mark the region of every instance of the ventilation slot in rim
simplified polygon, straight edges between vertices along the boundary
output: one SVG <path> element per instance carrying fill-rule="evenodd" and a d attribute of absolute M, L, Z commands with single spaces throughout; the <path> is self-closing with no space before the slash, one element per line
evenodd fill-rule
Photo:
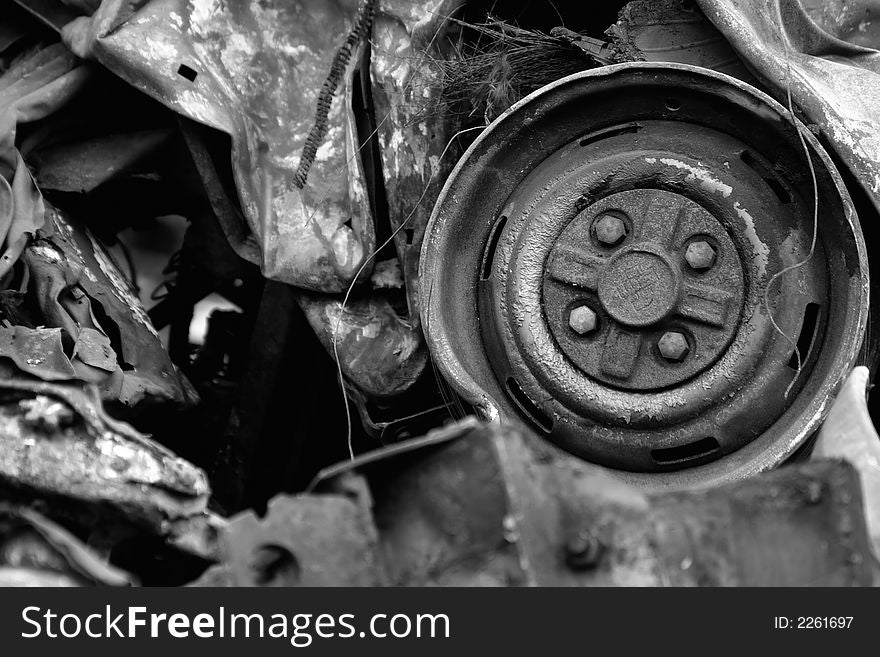
<path fill-rule="evenodd" d="M 693 461 L 704 460 L 713 456 L 720 450 L 720 444 L 714 437 L 707 437 L 688 444 L 669 448 L 651 450 L 651 456 L 657 464 L 665 466 L 675 465 L 679 466 L 687 464 Z"/>
<path fill-rule="evenodd" d="M 817 334 L 820 306 L 818 303 L 808 303 L 804 310 L 804 314 L 800 332 L 796 343 L 797 347 L 797 351 L 793 350 L 790 358 L 787 366 L 793 370 L 798 370 L 798 362 L 797 353 L 800 353 L 801 361 L 801 365 L 805 364 L 808 360 Z"/>
<path fill-rule="evenodd" d="M 632 123 L 601 130 L 591 134 L 582 139 L 579 143 L 580 147 L 585 147 L 598 141 L 615 137 L 627 134 L 635 134 L 642 130 L 642 126 L 636 123 Z"/>
<path fill-rule="evenodd" d="M 547 434 L 551 433 L 553 426 L 552 420 L 540 409 L 536 403 L 531 400 L 521 388 L 515 377 L 508 377 L 506 381 L 506 387 L 509 395 L 516 404 L 522 413 L 528 417 L 532 422 L 537 427 Z"/>
<path fill-rule="evenodd" d="M 499 240 L 508 219 L 506 215 L 502 215 L 496 222 L 491 231 L 484 253 L 480 275 L 481 280 L 488 280 L 491 276 L 493 263 Z"/>
<path fill-rule="evenodd" d="M 770 188 L 783 204 L 790 204 L 793 200 L 791 195 L 775 174 L 765 165 L 756 158 L 753 154 L 748 151 L 743 151 L 740 155 L 741 160 L 758 174 Z"/>

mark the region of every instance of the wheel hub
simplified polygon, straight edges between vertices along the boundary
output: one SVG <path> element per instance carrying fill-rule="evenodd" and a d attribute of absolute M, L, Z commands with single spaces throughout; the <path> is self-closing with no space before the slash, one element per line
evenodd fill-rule
<path fill-rule="evenodd" d="M 717 484 L 780 464 L 808 440 L 857 357 L 866 326 L 868 274 L 864 243 L 846 189 L 830 158 L 806 129 L 800 137 L 783 107 L 751 86 L 722 75 L 683 65 L 631 64 L 606 67 L 567 78 L 536 92 L 479 136 L 445 185 L 428 226 L 419 269 L 423 325 L 437 366 L 460 395 L 490 418 L 526 423 L 546 439 L 576 455 L 614 469 L 627 480 L 653 487 Z M 816 177 L 820 229 L 812 242 L 814 190 L 801 139 L 808 143 Z"/>
<path fill-rule="evenodd" d="M 678 384 L 715 363 L 732 339 L 743 304 L 743 274 L 739 255 L 721 223 L 700 205 L 681 194 L 655 189 L 638 189 L 611 194 L 580 212 L 556 239 L 546 264 L 543 291 L 544 310 L 552 335 L 570 361 L 583 372 L 611 385 L 634 390 L 647 390 Z M 696 269 L 688 262 L 687 253 L 691 244 L 707 244 L 714 257 L 709 265 Z M 598 318 L 592 331 L 581 333 L 572 327 L 571 313 L 587 306 Z M 662 338 L 672 333 L 685 349 L 684 354 L 659 350 Z M 622 236 L 616 240 L 603 239 L 603 225 L 613 221 L 620 222 Z"/>

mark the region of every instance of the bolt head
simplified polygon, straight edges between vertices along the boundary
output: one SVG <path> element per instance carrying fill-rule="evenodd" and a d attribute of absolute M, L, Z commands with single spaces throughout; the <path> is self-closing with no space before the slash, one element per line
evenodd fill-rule
<path fill-rule="evenodd" d="M 572 571 L 585 571 L 595 569 L 599 564 L 606 550 L 604 543 L 593 533 L 589 531 L 582 531 L 570 539 L 565 546 L 565 562 Z"/>
<path fill-rule="evenodd" d="M 713 246 L 704 240 L 700 240 L 691 243 L 686 249 L 685 258 L 689 266 L 696 271 L 706 271 L 714 265 L 716 258 L 716 252 Z"/>
<path fill-rule="evenodd" d="M 580 335 L 584 335 L 596 329 L 597 323 L 597 317 L 594 311 L 584 304 L 573 309 L 570 313 L 569 320 L 570 328 Z"/>
<path fill-rule="evenodd" d="M 675 361 L 681 361 L 687 354 L 689 350 L 689 346 L 686 338 L 682 333 L 675 331 L 668 331 L 662 336 L 658 342 L 658 348 L 661 354 L 666 360 Z"/>
<path fill-rule="evenodd" d="M 613 246 L 619 243 L 626 235 L 626 227 L 623 221 L 619 217 L 608 214 L 604 214 L 595 222 L 595 233 L 598 240 L 603 244 L 609 246 Z"/>

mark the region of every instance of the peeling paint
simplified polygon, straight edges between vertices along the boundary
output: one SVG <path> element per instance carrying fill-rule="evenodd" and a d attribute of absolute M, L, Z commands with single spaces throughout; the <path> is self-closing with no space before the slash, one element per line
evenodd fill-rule
<path fill-rule="evenodd" d="M 679 160 L 671 158 L 660 158 L 660 161 L 664 164 L 671 167 L 688 172 L 686 180 L 697 180 L 704 189 L 711 192 L 719 193 L 725 198 L 730 196 L 733 190 L 731 186 L 717 179 L 706 169 L 693 166 Z"/>
<path fill-rule="evenodd" d="M 758 272 L 760 276 L 765 276 L 769 260 L 770 250 L 768 246 L 762 242 L 756 231 L 754 220 L 747 210 L 736 200 L 734 207 L 738 215 L 743 221 L 746 235 L 753 247 L 754 251 L 754 262 L 758 268 Z"/>

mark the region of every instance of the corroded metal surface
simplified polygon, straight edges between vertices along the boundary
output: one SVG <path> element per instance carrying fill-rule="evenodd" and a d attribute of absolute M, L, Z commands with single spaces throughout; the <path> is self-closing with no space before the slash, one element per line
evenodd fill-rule
<path fill-rule="evenodd" d="M 283 359 L 297 302 L 325 350 L 335 359 L 368 430 L 392 440 L 403 399 L 424 377 L 428 356 L 420 325 L 422 318 L 445 375 L 490 420 L 520 418 L 572 452 L 629 471 L 678 471 L 659 478 L 627 474 L 637 484 L 692 485 L 738 479 L 782 462 L 815 429 L 848 369 L 864 332 L 868 278 L 855 213 L 831 162 L 812 135 L 805 135 L 819 169 L 821 235 L 814 255 L 806 226 L 812 199 L 794 133 L 781 107 L 742 85 L 715 75 L 687 87 L 688 68 L 612 67 L 549 87 L 503 117 L 469 153 L 478 171 L 456 170 L 473 188 L 448 186 L 428 228 L 429 210 L 458 154 L 454 120 L 430 112 L 440 100 L 432 59 L 448 55 L 447 19 L 465 0 L 132 0 L 77 0 L 96 14 L 65 29 L 66 43 L 186 117 L 224 132 L 212 146 L 184 123 L 181 131 L 215 216 L 233 249 L 268 275 L 241 404 L 227 430 L 248 440 L 248 481 L 263 478 L 256 506 L 276 491 L 296 489 L 283 457 L 253 437 L 268 427 L 270 397 L 301 398 L 273 384 L 309 360 Z M 267 585 L 383 584 L 596 585 L 876 584 L 878 569 L 863 528 L 857 479 L 845 464 L 817 462 L 700 492 L 647 494 L 519 429 L 471 421 L 324 470 L 306 495 L 275 498 L 264 518 L 248 510 L 224 524 L 205 511 L 209 493 L 204 473 L 105 413 L 97 396 L 126 405 L 192 399 L 131 287 L 91 234 L 43 200 L 15 147 L 15 124 L 42 118 L 80 89 L 88 67 L 53 45 L 0 83 L 0 223 L 3 314 L 15 322 L 1 327 L 0 487 L 11 500 L 34 501 L 108 554 L 131 537 L 182 550 L 198 564 L 219 559 L 198 584 Z M 801 54 L 876 73 L 872 5 L 775 0 L 755 24 L 782 16 L 798 56 L 793 75 L 814 97 L 828 71 L 811 78 Z M 51 522 L 33 513 L 0 508 L 0 575 L 49 584 L 130 583 Z M 631 3 L 618 25 L 619 51 L 724 68 L 729 48 L 702 18 L 667 24 L 685 4 L 671 0 L 659 4 Z M 94 190 L 168 136 L 150 134 L 128 152 L 112 139 L 98 146 L 110 164 L 74 173 L 66 150 L 50 151 L 60 168 L 29 159 L 37 180 L 58 191 Z M 817 121 L 872 194 L 873 132 L 859 128 L 871 99 L 854 111 Z M 755 7 L 733 0 L 712 18 L 740 43 L 750 35 L 734 12 Z M 823 454 L 845 453 L 865 475 L 862 491 L 872 491 L 875 452 L 847 445 Z M 650 89 L 648 101 L 615 88 L 629 74 Z M 294 373 L 319 395 L 334 391 L 311 371 Z M 779 62 L 745 55 L 778 83 Z M 38 297 L 39 320 L 29 321 L 25 295 Z M 588 101 L 565 92 L 580 81 L 591 90 Z M 807 257 L 813 260 L 777 281 L 771 277 Z M 450 232 L 449 206 L 465 217 Z M 634 120 L 616 126 L 621 102 Z M 580 47 L 604 50 L 602 42 L 582 37 Z M 792 354 L 794 341 L 803 347 L 803 370 Z M 811 118 L 824 100 L 806 99 Z M 276 414 L 304 418 L 294 405 Z"/>
<path fill-rule="evenodd" d="M 3 251 L 0 267 L 0 278 L 5 279 L 23 251 L 29 238 L 45 223 L 43 199 L 15 144 L 18 124 L 35 121 L 45 117 L 64 105 L 74 95 L 81 90 L 89 75 L 88 70 L 79 64 L 78 60 L 60 44 L 53 44 L 18 57 L 3 74 L 0 83 L 0 186 L 0 235 Z"/>
<path fill-rule="evenodd" d="M 0 483 L 8 499 L 26 498 L 51 502 L 48 508 L 53 517 L 87 525 L 102 516 L 114 518 L 117 527 L 145 529 L 154 535 L 167 536 L 207 531 L 205 511 L 210 490 L 203 472 L 127 425 L 108 417 L 94 394 L 73 385 L 5 379 L 1 387 L 7 400 L 0 408 Z M 192 545 L 206 546 L 210 542 L 190 537 Z M 181 526 L 199 519 L 203 521 L 203 527 Z M 186 543 L 186 536 L 178 535 Z"/>
<path fill-rule="evenodd" d="M 416 286 L 418 256 L 430 207 L 455 159 L 448 154 L 441 159 L 453 130 L 446 116 L 426 115 L 434 94 L 432 58 L 440 56 L 447 26 L 444 19 L 461 4 L 460 0 L 440 0 L 430 3 L 400 0 L 381 3 L 376 15 L 369 60 L 362 51 L 354 53 L 345 74 L 344 94 L 332 102 L 327 136 L 318 150 L 305 187 L 294 185 L 299 154 L 310 130 L 315 105 L 335 47 L 355 14 L 357 3 L 302 2 L 264 8 L 221 2 L 140 2 L 123 5 L 105 3 L 91 19 L 83 19 L 67 27 L 66 39 L 78 54 L 94 57 L 128 81 L 183 114 L 233 135 L 233 167 L 245 217 L 260 247 L 257 254 L 233 224 L 223 226 L 239 255 L 260 260 L 265 276 L 317 291 L 344 291 L 363 262 L 368 274 L 374 263 L 365 261 L 375 245 L 374 221 L 387 221 L 396 234 L 394 241 L 407 289 L 409 311 L 395 320 L 404 343 L 421 343 Z M 380 375 L 397 381 L 419 371 L 391 359 L 375 365 L 386 370 Z M 372 103 L 373 123 L 361 124 L 362 107 L 352 104 L 363 96 Z M 370 171 L 369 142 L 376 140 L 378 171 Z M 376 201 L 370 184 L 382 187 L 387 207 Z M 349 369 L 344 362 L 345 374 L 355 381 L 366 373 Z M 319 335 L 333 330 L 326 324 L 315 324 Z M 282 81 L 268 93 L 266 79 Z M 400 386 L 378 390 L 381 395 L 393 394 Z M 403 343 L 394 350 L 406 353 L 411 350 Z M 361 71 L 362 61 L 369 61 L 369 71 Z"/>
<path fill-rule="evenodd" d="M 445 18 L 461 5 L 461 0 L 381 2 L 375 15 L 370 51 L 353 51 L 341 79 L 341 93 L 330 104 L 325 137 L 318 146 L 305 183 L 301 180 L 302 153 L 314 129 L 315 107 L 328 104 L 321 91 L 335 54 L 365 3 L 315 0 L 264 5 L 207 0 L 143 0 L 133 3 L 103 3 L 94 16 L 73 22 L 65 29 L 65 40 L 79 55 L 96 59 L 130 83 L 185 116 L 232 135 L 232 166 L 244 216 L 259 249 L 233 220 L 223 222 L 224 231 L 239 255 L 259 262 L 265 276 L 317 292 L 344 292 L 362 266 L 368 276 L 375 263 L 370 256 L 376 244 L 376 222 L 387 222 L 400 263 L 408 299 L 408 313 L 391 312 L 379 300 L 366 305 L 382 308 L 369 322 L 395 325 L 385 338 L 396 357 L 370 361 L 375 373 L 343 359 L 344 374 L 355 382 L 370 376 L 393 381 L 391 386 L 373 385 L 363 390 L 370 395 L 390 396 L 414 383 L 426 358 L 420 333 L 416 283 L 420 247 L 431 206 L 455 159 L 448 155 L 441 159 L 453 132 L 449 119 L 426 112 L 435 94 L 433 58 L 440 56 L 447 28 Z M 326 344 L 337 299 L 313 300 L 308 307 L 326 306 L 326 311 L 308 314 Z M 352 311 L 362 317 L 363 307 Z"/>
<path fill-rule="evenodd" d="M 714 364 L 733 337 L 738 326 L 743 294 L 742 268 L 736 248 L 720 222 L 694 202 L 680 195 L 658 190 L 634 190 L 610 195 L 581 212 L 562 232 L 549 256 L 543 288 L 544 308 L 552 334 L 568 357 L 581 369 L 599 380 L 630 389 L 652 389 L 679 383 Z M 594 304 L 600 315 L 600 330 L 585 340 L 575 338 L 563 323 L 570 307 L 583 301 Z M 686 252 L 694 243 L 711 238 L 722 255 L 717 265 L 698 272 L 687 264 Z M 631 228 L 623 240 L 609 245 L 597 239 L 598 221 L 612 213 L 620 213 Z M 656 357 L 662 336 L 673 327 L 685 336 L 688 356 L 669 359 Z"/>
<path fill-rule="evenodd" d="M 629 64 L 589 71 L 552 84 L 516 105 L 479 137 L 455 170 L 437 204 L 422 255 L 423 324 L 440 369 L 456 390 L 490 419 L 524 418 L 567 450 L 616 466 L 621 477 L 649 486 L 677 486 L 716 483 L 741 478 L 780 464 L 816 429 L 857 356 L 867 317 L 867 274 L 865 248 L 848 194 L 828 157 L 810 134 L 805 137 L 818 160 L 820 228 L 815 259 L 828 265 L 806 266 L 776 280 L 765 301 L 765 292 L 773 274 L 805 258 L 810 246 L 813 194 L 798 136 L 782 107 L 753 88 L 720 74 L 681 65 Z M 682 193 L 697 201 L 721 222 L 735 244 L 743 267 L 745 310 L 732 344 L 717 362 L 682 385 L 646 394 L 605 386 L 581 373 L 556 347 L 544 320 L 540 288 L 549 251 L 563 229 L 583 209 L 614 192 L 647 187 Z M 793 344 L 772 327 L 774 321 L 794 341 L 806 326 L 804 371 L 798 376 L 792 363 Z M 506 350 L 496 341 L 475 339 L 494 315 L 497 335 L 519 348 Z M 688 136 L 657 143 L 657 137 L 683 120 Z M 512 314 L 504 321 L 487 300 L 494 297 L 505 301 Z M 809 304 L 819 304 L 823 313 L 816 324 L 807 321 Z M 557 175 L 530 177 L 553 161 Z M 838 323 L 833 331 L 822 330 L 823 316 Z M 746 146 L 730 150 L 731 137 Z M 453 253 L 457 267 L 446 266 Z"/>
<path fill-rule="evenodd" d="M 798 466 L 706 491 L 648 495 L 513 428 L 483 425 L 469 420 L 322 473 L 313 488 L 318 494 L 282 501 L 286 508 L 336 504 L 340 493 L 372 510 L 373 529 L 365 530 L 364 539 L 373 540 L 390 585 L 551 586 L 836 585 L 871 585 L 880 571 L 868 545 L 857 476 L 848 464 L 828 461 Z M 360 522 L 333 523 L 342 545 L 348 546 L 350 533 Z M 302 562 L 303 571 L 334 561 L 304 549 L 311 563 Z M 352 580 L 349 568 L 337 569 L 333 584 Z M 367 576 L 377 563 L 369 557 L 362 572 Z M 311 528 L 306 524 L 298 541 L 307 541 Z M 287 536 L 288 528 L 277 528 L 274 537 Z"/>

